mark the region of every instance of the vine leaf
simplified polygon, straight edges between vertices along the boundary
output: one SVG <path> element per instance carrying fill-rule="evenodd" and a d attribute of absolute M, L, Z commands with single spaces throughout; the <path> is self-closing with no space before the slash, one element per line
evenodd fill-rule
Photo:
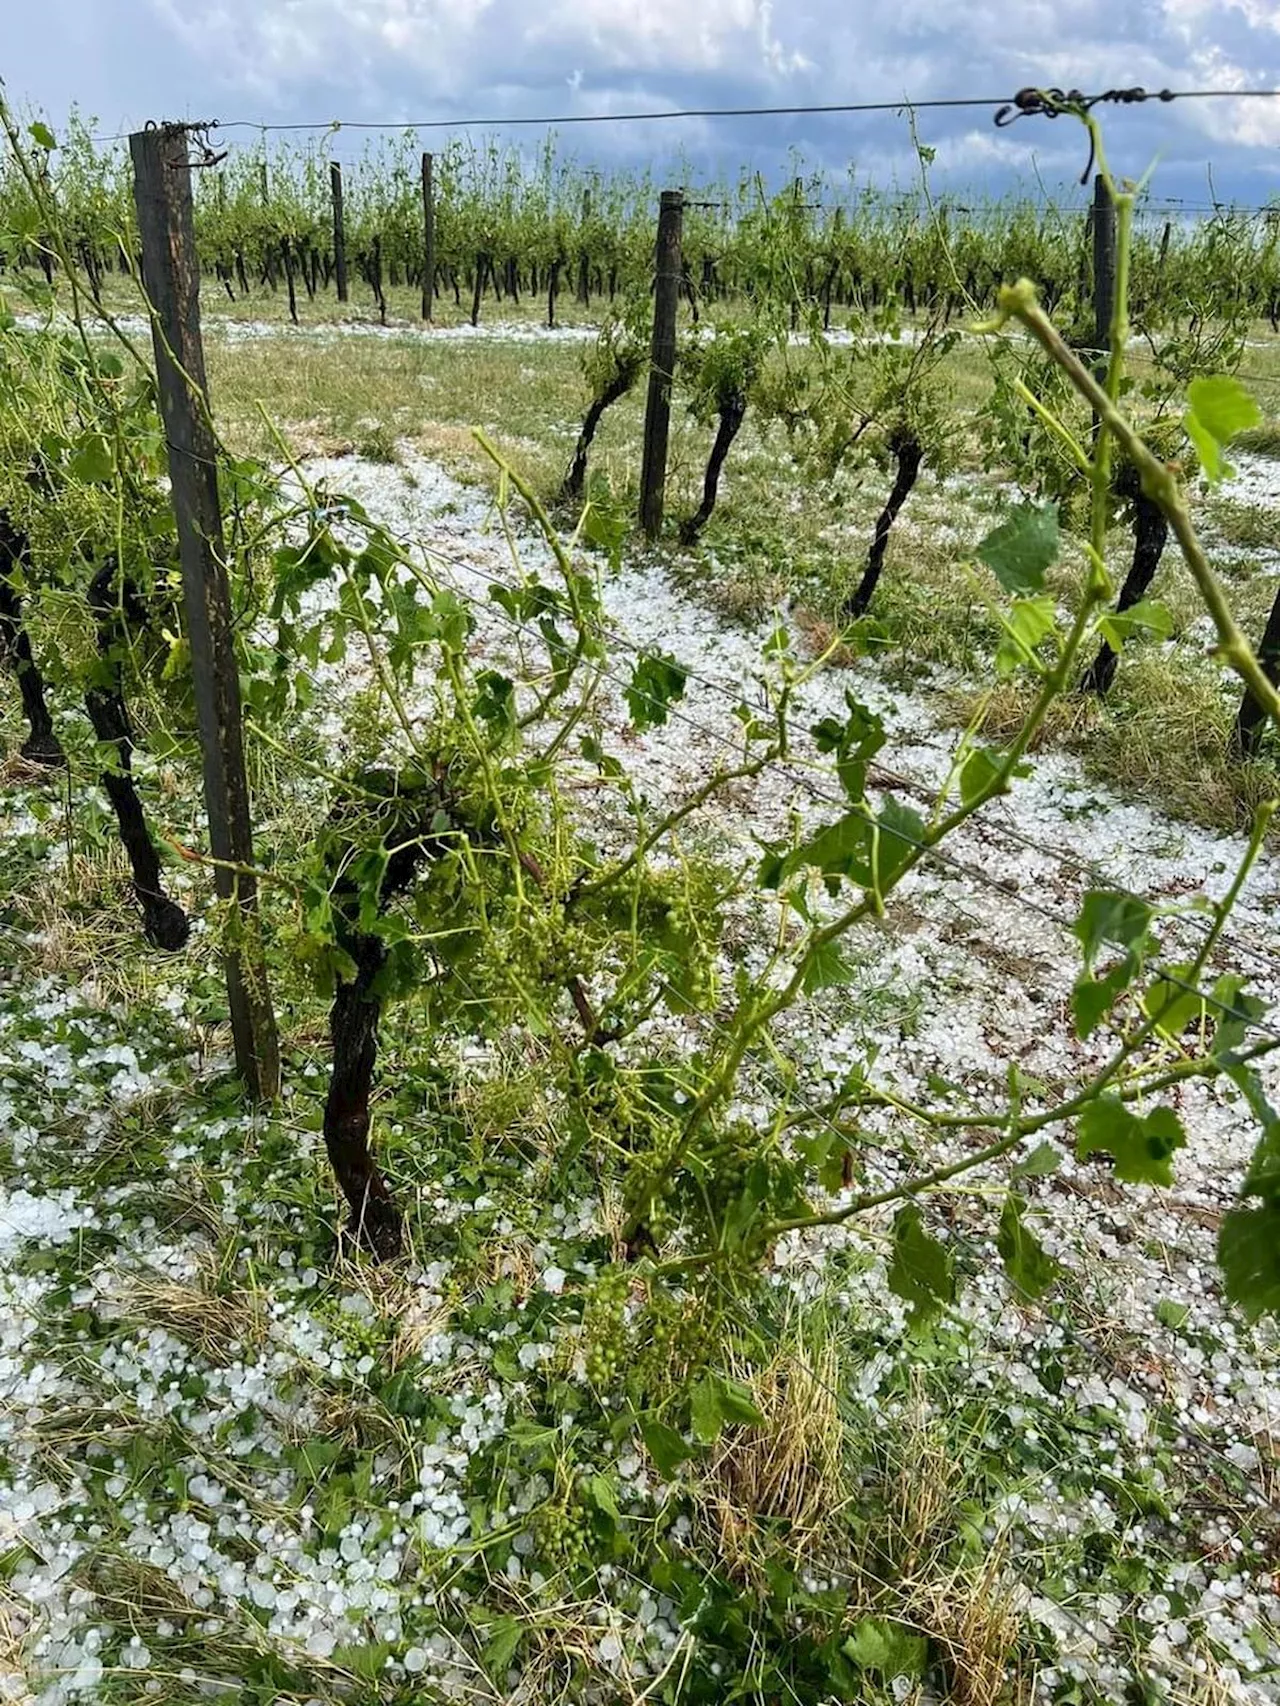
<path fill-rule="evenodd" d="M 638 658 L 625 694 L 633 726 L 639 731 L 659 726 L 667 721 L 670 705 L 683 697 L 689 672 L 673 657 L 664 653 L 644 653 Z"/>
<path fill-rule="evenodd" d="M 495 734 L 507 734 L 515 729 L 517 720 L 514 683 L 506 676 L 494 670 L 485 670 L 476 677 L 477 694 L 473 707 L 475 714 L 492 728 Z"/>
<path fill-rule="evenodd" d="M 69 472 L 74 479 L 90 484 L 105 484 L 113 480 L 116 470 L 116 462 L 111 446 L 101 433 L 88 432 L 82 437 L 76 446 L 69 467 Z"/>
<path fill-rule="evenodd" d="M 985 793 L 998 776 L 1005 761 L 1005 754 L 995 748 L 979 747 L 969 753 L 960 771 L 960 794 L 963 805 L 968 806 Z M 1015 763 L 1010 777 L 1027 777 L 1033 772 L 1033 766 L 1026 760 Z"/>
<path fill-rule="evenodd" d="M 1155 980 L 1143 999 L 1143 1009 L 1162 1034 L 1172 1039 L 1180 1037 L 1191 1024 L 1200 1021 L 1205 1011 L 1205 1001 L 1197 989 L 1189 987 L 1195 969 L 1192 965 L 1184 963 L 1172 966 Z"/>
<path fill-rule="evenodd" d="M 844 946 L 838 939 L 821 944 L 807 960 L 802 985 L 803 992 L 810 995 L 824 988 L 846 986 L 856 974 L 857 966 L 847 957 Z"/>
<path fill-rule="evenodd" d="M 841 1651 L 859 1670 L 873 1670 L 887 1678 L 924 1676 L 928 1664 L 929 1644 L 926 1636 L 916 1633 L 892 1620 L 867 1616 L 861 1619 L 844 1642 Z"/>
<path fill-rule="evenodd" d="M 1051 596 L 1045 594 L 1031 598 L 1019 598 L 1014 601 L 1007 612 L 998 612 L 1004 632 L 998 645 L 995 660 L 996 674 L 1003 678 L 1027 664 L 1039 666 L 1036 649 L 1055 629 L 1055 605 Z"/>
<path fill-rule="evenodd" d="M 504 1679 L 522 1639 L 524 1627 L 516 1617 L 509 1615 L 497 1618 L 490 1626 L 491 1632 L 483 1653 L 484 1666 L 491 1676 Z"/>
<path fill-rule="evenodd" d="M 644 1444 L 660 1474 L 668 1480 L 678 1467 L 691 1456 L 690 1448 L 680 1433 L 669 1425 L 653 1417 L 647 1417 L 640 1420 L 640 1431 Z"/>
<path fill-rule="evenodd" d="M 1013 509 L 1007 519 L 987 535 L 976 548 L 976 556 L 991 569 L 1002 588 L 1008 593 L 1019 596 L 1043 591 L 1045 571 L 1058 559 L 1060 544 L 1057 505 L 1022 504 Z"/>
<path fill-rule="evenodd" d="M 954 1257 L 940 1242 L 925 1231 L 919 1208 L 909 1202 L 897 1212 L 893 1230 L 893 1253 L 887 1276 L 890 1291 L 909 1304 L 909 1322 L 914 1329 L 929 1325 L 955 1297 Z"/>
<path fill-rule="evenodd" d="M 871 820 L 865 809 L 860 807 L 821 829 L 808 841 L 786 853 L 771 851 L 763 861 L 760 877 L 761 886 L 767 889 L 780 889 L 794 873 L 807 867 L 816 867 L 823 875 L 828 889 L 833 895 L 838 892 L 840 879 L 847 877 L 863 886 L 869 886 L 871 879 L 870 853 L 871 837 Z"/>
<path fill-rule="evenodd" d="M 819 753 L 835 755 L 837 774 L 848 798 L 855 804 L 863 799 L 869 764 L 884 744 L 886 737 L 882 719 L 858 702 L 850 691 L 845 690 L 845 700 L 849 715 L 843 723 L 834 717 L 824 718 L 812 727 L 811 732 Z"/>
<path fill-rule="evenodd" d="M 1262 1131 L 1240 1191 L 1242 1201 L 1226 1213 L 1219 1235 L 1218 1254 L 1227 1298 L 1239 1305 L 1249 1319 L 1255 1319 L 1264 1313 L 1280 1314 L 1280 1116 L 1270 1103 L 1258 1074 L 1242 1061 L 1227 1061 L 1225 1072 L 1242 1092 Z M 1250 1197 L 1261 1199 L 1256 1205 L 1244 1206 Z"/>
<path fill-rule="evenodd" d="M 1087 1039 L 1113 1005 L 1118 996 L 1129 986 L 1138 968 L 1134 955 L 1127 955 L 1100 978 L 1086 972 L 1077 981 L 1072 990 L 1071 1002 L 1075 1032 L 1080 1040 Z"/>
<path fill-rule="evenodd" d="M 1231 472 L 1223 457 L 1223 449 L 1238 434 L 1259 424 L 1263 416 L 1258 403 L 1238 380 L 1226 375 L 1193 379 L 1187 390 L 1188 408 L 1182 424 L 1193 444 L 1204 472 L 1211 483 L 1215 483 Z"/>
<path fill-rule="evenodd" d="M 1122 992 L 1132 983 L 1154 941 L 1149 930 L 1154 910 L 1139 897 L 1119 891 L 1097 890 L 1087 893 L 1072 932 L 1082 944 L 1084 969 L 1073 989 L 1071 1001 L 1076 1034 L 1082 1040 L 1089 1037 Z M 1106 944 L 1128 950 L 1123 957 L 1100 977 L 1093 973 L 1098 954 Z"/>
<path fill-rule="evenodd" d="M 610 568 L 615 573 L 621 569 L 622 549 L 628 535 L 628 519 L 621 509 L 592 499 L 582 518 L 582 531 L 587 541 L 605 554 Z"/>
<path fill-rule="evenodd" d="M 1113 1156 L 1115 1177 L 1120 1181 L 1168 1186 L 1173 1183 L 1172 1157 L 1186 1142 L 1185 1131 L 1173 1110 L 1160 1106 L 1144 1116 L 1135 1115 L 1116 1095 L 1103 1095 L 1087 1107 L 1081 1115 L 1078 1126 L 1077 1155 L 1082 1160 L 1100 1150 Z"/>
<path fill-rule="evenodd" d="M 1219 1235 L 1217 1253 L 1222 1272 L 1226 1296 L 1240 1307 L 1249 1319 L 1255 1319 L 1265 1313 L 1280 1314 L 1280 1197 L 1256 1207 L 1235 1207 L 1226 1214 Z"/>
<path fill-rule="evenodd" d="M 1244 993 L 1245 980 L 1238 975 L 1225 974 L 1215 982 L 1206 1005 L 1218 1016 L 1209 1051 L 1219 1058 L 1238 1048 L 1243 1042 L 1250 1022 L 1260 1019 L 1267 1013 L 1267 1004 L 1258 997 Z"/>
<path fill-rule="evenodd" d="M 1139 897 L 1119 891 L 1093 890 L 1086 895 L 1073 931 L 1082 944 L 1086 970 L 1092 970 L 1099 950 L 1104 943 L 1138 951 L 1146 947 L 1154 909 Z"/>
<path fill-rule="evenodd" d="M 1025 1221 L 1026 1200 L 1015 1192 L 1009 1192 L 1006 1197 L 997 1234 L 997 1248 L 1010 1281 L 1021 1296 L 1031 1299 L 1039 1298 L 1054 1283 L 1058 1273 L 1058 1264 L 1050 1257 Z"/>
<path fill-rule="evenodd" d="M 1141 600 L 1123 612 L 1110 612 L 1098 622 L 1098 633 L 1114 651 L 1121 651 L 1128 640 L 1141 633 L 1158 640 L 1168 639 L 1173 629 L 1172 617 L 1165 604 L 1152 600 Z"/>
<path fill-rule="evenodd" d="M 713 1444 L 725 1426 L 732 1423 L 762 1426 L 764 1419 L 753 1401 L 747 1388 L 739 1382 L 711 1372 L 695 1383 L 690 1395 L 692 1432 L 701 1445 Z"/>
<path fill-rule="evenodd" d="M 1048 1176 L 1057 1170 L 1062 1160 L 1062 1154 L 1056 1145 L 1043 1140 L 1026 1158 L 1015 1165 L 1010 1172 L 1014 1178 Z"/>
<path fill-rule="evenodd" d="M 876 847 L 875 876 L 877 888 L 882 894 L 890 888 L 904 869 L 925 845 L 926 826 L 919 813 L 890 796 L 886 801 L 876 821 L 878 832 Z"/>

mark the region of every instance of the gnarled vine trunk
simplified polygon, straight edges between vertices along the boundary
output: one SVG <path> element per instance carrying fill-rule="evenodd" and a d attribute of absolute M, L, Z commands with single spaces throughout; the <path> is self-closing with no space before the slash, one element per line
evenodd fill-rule
<path fill-rule="evenodd" d="M 1234 729 L 1234 745 L 1239 756 L 1249 758 L 1257 755 L 1268 719 L 1268 713 L 1250 690 L 1245 689 Z M 1280 684 L 1280 590 L 1278 588 L 1257 653 L 1259 662 L 1268 680 L 1274 685 Z"/>
<path fill-rule="evenodd" d="M 854 619 L 865 614 L 870 605 L 880 578 L 891 530 L 918 477 L 923 458 L 923 450 L 917 438 L 910 431 L 894 435 L 889 445 L 896 462 L 896 476 L 887 501 L 877 520 L 874 537 L 862 578 L 854 592 L 841 606 L 841 615 L 846 619 Z"/>
<path fill-rule="evenodd" d="M 65 753 L 55 732 L 45 697 L 45 682 L 34 657 L 29 636 L 23 620 L 21 599 L 16 582 L 16 573 L 29 558 L 29 545 L 25 536 L 0 511 L 0 656 L 10 664 L 15 675 L 29 732 L 21 747 L 22 756 L 32 763 L 51 769 L 66 765 Z"/>
<path fill-rule="evenodd" d="M 370 1103 L 378 1046 L 378 1029 L 385 997 L 378 982 L 389 955 L 384 937 L 360 927 L 361 895 L 349 872 L 351 847 L 339 847 L 331 858 L 338 874 L 332 891 L 337 943 L 356 969 L 352 977 L 339 980 L 329 1018 L 333 1063 L 323 1120 L 323 1134 L 331 1166 L 351 1210 L 348 1236 L 380 1260 L 396 1257 L 402 1249 L 402 1217 L 377 1166 L 368 1142 L 371 1120 Z M 377 771 L 358 778 L 363 791 L 383 796 L 386 804 L 377 806 L 385 843 L 395 846 L 383 871 L 376 899 L 377 914 L 382 915 L 395 897 L 408 888 L 421 864 L 444 849 L 445 840 L 428 832 L 442 801 L 435 785 L 404 789 L 395 775 Z M 343 813 L 338 807 L 330 821 L 339 822 Z"/>
<path fill-rule="evenodd" d="M 601 394 L 592 401 L 585 415 L 572 462 L 558 493 L 558 500 L 563 503 L 575 502 L 580 499 L 584 490 L 589 451 L 604 412 L 621 398 L 633 385 L 636 375 L 633 371 L 615 375 Z"/>
<path fill-rule="evenodd" d="M 132 776 L 133 735 L 121 688 L 116 652 L 123 637 L 121 630 L 124 623 L 140 633 L 147 615 L 135 588 L 126 580 L 116 603 L 114 562 L 110 561 L 97 572 L 90 586 L 88 602 L 95 619 L 103 679 L 86 691 L 85 706 L 97 740 L 114 754 L 114 763 L 102 772 L 101 780 L 113 808 L 131 869 L 134 892 L 143 916 L 144 934 L 153 945 L 168 951 L 181 950 L 189 937 L 189 922 L 184 910 L 163 893 L 160 863 Z"/>
<path fill-rule="evenodd" d="M 742 426 L 747 406 L 745 392 L 737 391 L 720 402 L 717 430 L 704 475 L 703 497 L 697 511 L 680 525 L 679 536 L 682 545 L 693 545 L 714 511 L 718 494 L 719 477 L 732 444 Z"/>
<path fill-rule="evenodd" d="M 1131 566 L 1121 589 L 1116 608 L 1121 613 L 1137 604 L 1144 596 L 1156 574 L 1168 537 L 1168 523 L 1163 511 L 1139 489 L 1135 477 L 1131 494 L 1134 505 L 1134 550 Z M 1118 662 L 1118 654 L 1104 640 L 1095 659 L 1081 678 L 1080 691 L 1105 695 L 1112 685 Z"/>

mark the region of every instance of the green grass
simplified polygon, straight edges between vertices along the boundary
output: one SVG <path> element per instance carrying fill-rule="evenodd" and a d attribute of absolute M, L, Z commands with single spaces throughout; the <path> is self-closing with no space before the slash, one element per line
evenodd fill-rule
<path fill-rule="evenodd" d="M 1252 504 L 1230 499 L 1214 499 L 1205 506 L 1204 515 L 1207 528 L 1231 546 L 1249 550 L 1265 549 L 1274 551 L 1280 548 L 1280 514 L 1265 504 Z"/>

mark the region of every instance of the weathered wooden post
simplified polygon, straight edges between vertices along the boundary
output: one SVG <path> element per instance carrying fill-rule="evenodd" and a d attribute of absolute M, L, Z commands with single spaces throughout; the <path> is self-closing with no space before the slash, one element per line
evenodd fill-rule
<path fill-rule="evenodd" d="M 424 151 L 421 160 L 421 179 L 424 229 L 424 262 L 421 315 L 424 320 L 429 321 L 433 318 L 434 283 L 436 266 L 435 251 L 435 227 L 433 181 L 433 155 Z"/>
<path fill-rule="evenodd" d="M 663 521 L 671 400 L 676 354 L 677 313 L 682 274 L 682 228 L 684 199 L 682 191 L 668 190 L 661 193 L 656 244 L 654 310 L 649 382 L 645 414 L 640 499 L 640 525 L 651 540 L 659 535 Z"/>
<path fill-rule="evenodd" d="M 190 646 L 210 843 L 218 895 L 235 905 L 233 938 L 225 959 L 237 1067 L 251 1098 L 271 1100 L 279 1089 L 278 1045 L 260 938 L 248 788 L 244 763 L 240 700 L 218 491 L 216 458 L 199 318 L 199 270 L 194 237 L 187 126 L 167 123 L 130 136 L 145 291 L 150 305 L 160 408 L 166 436 L 172 501 L 180 548 L 185 623 Z"/>
<path fill-rule="evenodd" d="M 1105 372 L 1111 337 L 1111 330 L 1115 299 L 1116 261 L 1116 234 L 1115 209 L 1104 176 L 1099 172 L 1095 178 L 1092 231 L 1093 255 L 1093 285 L 1095 348 L 1099 353 L 1100 368 Z"/>
<path fill-rule="evenodd" d="M 339 162 L 332 161 L 330 171 L 333 223 L 334 267 L 338 303 L 346 303 L 349 299 L 347 274 L 342 170 Z"/>

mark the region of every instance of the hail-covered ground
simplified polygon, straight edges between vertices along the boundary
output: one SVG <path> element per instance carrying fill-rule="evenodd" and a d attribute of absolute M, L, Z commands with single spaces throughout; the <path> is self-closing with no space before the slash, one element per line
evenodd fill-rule
<path fill-rule="evenodd" d="M 0 1129 L 8 1162 L 0 1207 L 0 1698 L 22 1701 L 165 1699 L 321 1700 L 680 1700 L 682 1679 L 723 1649 L 726 1678 L 742 1672 L 723 1593 L 766 1591 L 705 1554 L 716 1471 L 700 1457 L 663 1469 L 626 1426 L 602 1427 L 581 1355 L 581 1294 L 602 1258 L 611 1205 L 547 1169 L 524 1181 L 443 1140 L 435 1084 L 384 1084 L 377 1127 L 431 1236 L 392 1274 L 334 1261 L 335 1206 L 318 1133 L 324 1052 L 299 1046 L 277 1122 L 245 1113 L 227 1076 L 216 965 L 155 960 L 130 981 L 110 963 L 135 945 L 104 935 L 100 970 L 57 973 L 23 910 L 24 886 L 53 883 L 80 855 L 53 800 L 18 773 L 0 793 L 6 971 L 0 972 Z M 890 1210 L 783 1238 L 771 1257 L 777 1320 L 798 1344 L 821 1318 L 834 1348 L 812 1366 L 814 1408 L 829 1404 L 850 1452 L 898 1462 L 907 1492 L 898 1528 L 920 1523 L 902 1614 L 930 1635 L 955 1699 L 1001 1699 L 982 1654 L 1009 1620 L 1024 1633 L 1024 1664 L 1009 1697 L 1078 1700 L 1280 1700 L 1279 1343 L 1223 1304 L 1213 1242 L 1257 1136 L 1251 1113 L 1233 1087 L 1192 1081 L 1168 1093 L 1189 1134 L 1170 1188 L 1116 1184 L 1105 1160 L 1075 1161 L 1068 1131 L 1050 1129 L 1015 1157 L 1033 1226 L 1062 1273 L 1042 1306 L 1022 1303 L 1001 1277 L 992 1181 L 979 1175 L 935 1229 L 951 1243 L 962 1282 L 954 1310 L 921 1342 L 885 1283 Z M 848 946 L 848 981 L 800 1006 L 742 1088 L 744 1114 L 760 1114 L 785 1074 L 816 1105 L 859 1065 L 908 1102 L 945 1093 L 997 1104 L 1015 1064 L 1031 1104 L 1058 1099 L 1115 1045 L 1106 1031 L 1077 1042 L 1067 1006 L 1080 955 L 1070 927 L 1089 888 L 1125 888 L 1178 912 L 1160 925 L 1168 964 L 1191 958 L 1205 925 L 1188 901 L 1223 895 L 1245 852 L 1242 837 L 1206 833 L 1098 789 L 1070 758 L 1044 753 L 1014 790 L 921 863 Z M 651 801 L 677 803 L 739 750 L 736 705 L 755 702 L 770 626 L 734 626 L 675 583 L 656 556 L 600 571 L 616 672 L 601 691 L 602 733 Z M 840 811 L 803 731 L 855 693 L 889 728 L 873 785 L 917 805 L 946 777 L 955 743 L 925 680 L 903 692 L 865 663 L 816 671 L 800 691 L 794 758 L 709 804 L 698 832 L 725 863 L 746 865 L 799 814 L 816 826 Z M 474 604 L 477 662 L 508 663 L 514 642 L 487 590 L 517 572 L 489 498 L 405 449 L 397 466 L 313 460 L 305 474 L 423 545 L 437 575 Z M 1275 939 L 1280 867 L 1263 855 L 1212 960 L 1269 1004 L 1280 994 Z M 673 654 L 691 674 L 665 725 L 640 735 L 626 725 L 627 660 L 645 648 Z M 542 1513 L 560 1502 L 566 1472 L 613 1538 L 584 1589 Z M 964 1153 L 963 1141 L 905 1145 L 901 1115 L 867 1114 L 868 1187 Z M 925 1699 L 917 1654 L 868 1615 L 851 1655 L 886 1697 Z M 501 1159 L 504 1065 L 492 1048 L 463 1044 L 437 1064 L 487 1117 Z M 314 725 L 336 745 L 359 672 L 320 663 Z M 750 895 L 735 912 L 736 963 L 759 970 L 776 915 Z M 646 1533 L 688 1559 L 652 1581 L 630 1564 L 629 1536 Z M 853 1591 L 826 1558 L 799 1584 L 816 1608 Z M 700 1021 L 664 1017 L 639 1042 L 695 1047 Z M 605 845 L 626 823 L 584 790 L 582 810 Z M 931 1523 L 952 1525 L 946 1576 L 929 1575 Z M 548 572 L 540 544 L 518 531 L 521 563 Z"/>

